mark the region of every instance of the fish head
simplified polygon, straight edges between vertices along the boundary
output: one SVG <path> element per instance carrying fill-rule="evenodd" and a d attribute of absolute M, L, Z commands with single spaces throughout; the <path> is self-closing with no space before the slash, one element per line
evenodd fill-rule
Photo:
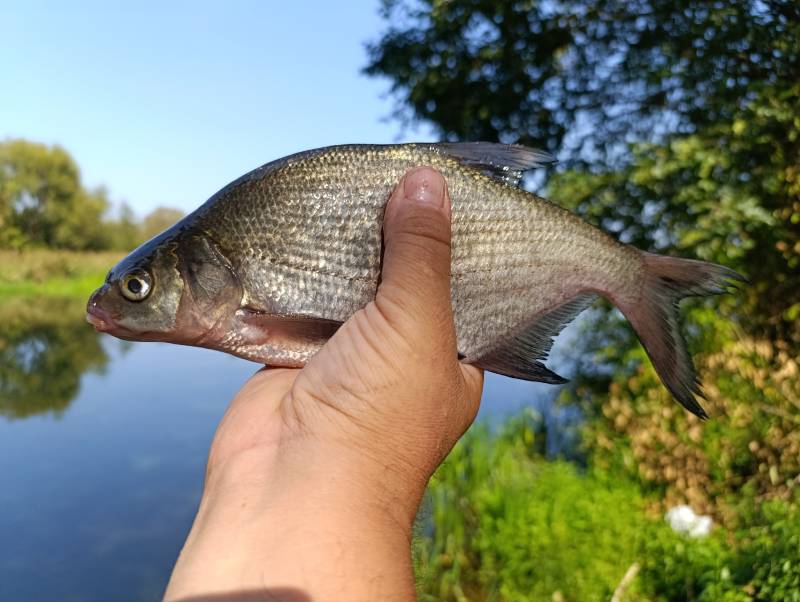
<path fill-rule="evenodd" d="M 159 336 L 168 336 L 175 328 L 181 299 L 184 289 L 184 283 L 178 268 L 178 259 L 175 242 L 159 237 L 148 242 L 136 249 L 110 270 L 103 285 L 92 294 L 87 305 L 87 320 L 100 332 L 105 332 L 121 338 L 133 340 L 165 340 Z"/>
<path fill-rule="evenodd" d="M 219 332 L 224 326 L 224 317 L 233 315 L 241 299 L 241 286 L 229 263 L 212 242 L 202 235 L 174 235 L 168 231 L 136 249 L 111 269 L 104 284 L 91 295 L 87 305 L 87 320 L 97 330 L 126 340 L 143 341 L 159 341 L 202 346 L 211 331 Z"/>

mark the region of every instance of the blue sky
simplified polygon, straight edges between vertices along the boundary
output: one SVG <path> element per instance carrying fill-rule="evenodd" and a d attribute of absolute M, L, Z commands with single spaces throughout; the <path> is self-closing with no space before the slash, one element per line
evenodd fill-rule
<path fill-rule="evenodd" d="M 365 42 L 376 39 L 385 26 L 378 13 L 379 0 L 350 0 L 343 2 L 230 1 L 226 2 L 88 2 L 74 3 L 0 0 L 0 138 L 19 137 L 64 146 L 76 159 L 88 186 L 106 185 L 113 201 L 129 203 L 140 217 L 157 206 L 173 206 L 189 212 L 230 181 L 267 161 L 304 149 L 349 142 L 383 143 L 409 139 L 434 140 L 428 128 L 402 134 L 400 124 L 387 120 L 394 103 L 384 97 L 389 82 L 363 77 L 360 72 L 366 62 Z M 489 375 L 486 397 L 502 401 L 506 410 L 556 392 L 555 388 Z M 560 370 L 564 362 L 555 360 L 551 365 Z"/>
<path fill-rule="evenodd" d="M 384 119 L 391 114 L 392 102 L 383 98 L 389 83 L 359 74 L 366 61 L 365 41 L 374 40 L 383 29 L 377 0 L 338 2 L 140 2 L 133 4 L 102 2 L 61 3 L 17 2 L 15 7 L 0 1 L 0 138 L 21 137 L 64 146 L 76 159 L 88 186 L 106 185 L 113 201 L 127 201 L 140 216 L 160 204 L 191 210 L 232 179 L 269 160 L 306 148 L 349 142 L 394 142 L 402 132 L 398 123 Z M 405 138 L 432 139 L 428 132 L 408 132 Z"/>

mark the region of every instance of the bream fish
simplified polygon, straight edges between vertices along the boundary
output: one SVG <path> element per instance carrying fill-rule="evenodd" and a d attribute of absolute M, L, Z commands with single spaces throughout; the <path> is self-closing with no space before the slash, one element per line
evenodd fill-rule
<path fill-rule="evenodd" d="M 99 330 L 127 340 L 160 341 L 211 348 L 270 365 L 299 367 L 312 357 L 343 322 L 375 297 L 381 269 L 383 212 L 390 193 L 409 169 L 425 165 L 439 170 L 445 177 L 452 203 L 452 250 L 451 293 L 460 358 L 488 370 L 521 379 L 558 384 L 566 381 L 543 365 L 555 335 L 599 295 L 609 299 L 631 323 L 665 386 L 684 407 L 701 417 L 706 416 L 696 397 L 703 395 L 679 328 L 677 302 L 684 297 L 720 294 L 742 276 L 721 265 L 651 254 L 623 244 L 568 211 L 519 187 L 523 172 L 552 162 L 550 155 L 524 146 L 480 143 L 460 143 L 334 146 L 298 153 L 261 166 L 224 187 L 198 209 L 161 234 L 137 248 L 110 271 L 105 283 L 89 298 L 87 319 Z"/>

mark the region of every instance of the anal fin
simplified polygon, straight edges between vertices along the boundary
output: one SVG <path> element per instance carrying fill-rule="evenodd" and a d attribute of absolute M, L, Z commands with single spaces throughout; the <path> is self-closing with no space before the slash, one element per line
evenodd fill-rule
<path fill-rule="evenodd" d="M 567 380 L 549 369 L 542 363 L 552 347 L 554 337 L 570 322 L 596 299 L 595 294 L 581 294 L 547 312 L 540 314 L 521 328 L 507 336 L 491 351 L 473 362 L 477 366 L 496 373 L 520 379 L 555 384 L 565 384 Z"/>

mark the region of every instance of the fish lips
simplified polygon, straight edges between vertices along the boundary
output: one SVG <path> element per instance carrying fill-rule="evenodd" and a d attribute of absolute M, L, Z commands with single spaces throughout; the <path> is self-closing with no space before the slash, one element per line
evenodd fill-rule
<path fill-rule="evenodd" d="M 97 332 L 110 332 L 117 328 L 118 326 L 113 320 L 108 312 L 96 306 L 87 307 L 86 321 L 94 327 Z"/>
<path fill-rule="evenodd" d="M 99 301 L 104 294 L 108 289 L 108 284 L 105 284 L 92 294 L 87 303 L 86 313 L 86 321 L 92 325 L 99 332 L 110 332 L 118 328 L 118 325 L 111 315 L 108 311 L 99 306 Z"/>
<path fill-rule="evenodd" d="M 94 327 L 97 332 L 103 333 L 107 333 L 119 338 L 126 339 L 133 338 L 134 333 L 122 326 L 117 322 L 109 311 L 100 306 L 100 301 L 110 286 L 105 283 L 101 288 L 97 289 L 91 296 L 87 304 L 86 321 Z"/>

